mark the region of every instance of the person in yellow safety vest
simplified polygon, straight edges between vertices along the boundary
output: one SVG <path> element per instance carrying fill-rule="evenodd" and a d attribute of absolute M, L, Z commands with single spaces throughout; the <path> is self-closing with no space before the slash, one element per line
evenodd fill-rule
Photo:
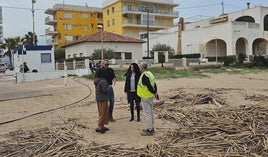
<path fill-rule="evenodd" d="M 158 101 L 159 97 L 157 91 L 157 85 L 156 85 L 154 76 L 151 72 L 147 70 L 148 66 L 149 65 L 145 62 L 141 62 L 139 66 L 142 74 L 141 75 L 138 82 L 137 93 L 141 98 L 141 101 L 144 114 L 147 124 L 147 129 L 144 129 L 141 134 L 143 136 L 152 136 L 154 133 L 154 118 L 153 109 L 154 99 L 155 97 Z"/>

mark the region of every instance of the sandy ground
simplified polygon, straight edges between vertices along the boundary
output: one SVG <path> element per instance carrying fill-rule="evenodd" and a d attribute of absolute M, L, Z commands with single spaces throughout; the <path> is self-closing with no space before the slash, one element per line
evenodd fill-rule
<path fill-rule="evenodd" d="M 94 141 L 99 143 L 108 144 L 123 144 L 127 147 L 132 147 L 139 148 L 144 147 L 148 144 L 157 142 L 157 137 L 161 136 L 167 131 L 175 128 L 176 124 L 171 122 L 158 119 L 156 114 L 156 132 L 154 136 L 145 137 L 140 135 L 141 130 L 146 128 L 146 124 L 143 115 L 141 122 L 129 122 L 130 115 L 125 95 L 123 89 L 124 82 L 117 82 L 114 87 L 115 93 L 115 106 L 114 115 L 116 122 L 108 124 L 110 131 L 104 134 L 95 133 L 98 117 L 95 99 L 95 92 L 92 80 L 79 79 L 75 81 L 71 76 L 67 81 L 67 86 L 64 85 L 64 79 L 47 80 L 35 82 L 14 84 L 3 81 L 0 82 L 0 135 L 20 129 L 27 130 L 31 130 L 45 127 L 49 127 L 56 123 L 60 123 L 72 120 L 74 120 L 85 127 L 79 132 L 83 135 L 85 142 L 90 142 Z M 211 92 L 220 95 L 221 99 L 228 105 L 247 105 L 256 104 L 260 102 L 267 101 L 268 95 L 268 72 L 263 73 L 242 75 L 232 75 L 222 74 L 212 75 L 208 78 L 196 79 L 190 79 L 186 78 L 180 79 L 157 80 L 159 90 L 160 100 L 166 103 L 173 103 L 170 97 L 178 94 L 178 91 L 182 90 L 186 93 L 199 94 L 197 93 Z M 245 99 L 248 97 L 254 97 L 258 99 Z M 6 140 L 0 136 L 0 141 Z M 25 117 L 37 113 L 36 115 Z M 44 111 L 50 111 L 42 113 Z"/>

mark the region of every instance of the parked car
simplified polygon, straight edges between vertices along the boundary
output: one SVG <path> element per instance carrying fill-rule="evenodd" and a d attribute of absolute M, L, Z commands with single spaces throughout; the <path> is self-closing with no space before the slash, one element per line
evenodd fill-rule
<path fill-rule="evenodd" d="M 7 68 L 7 65 L 4 63 L 0 63 L 0 72 L 5 72 Z"/>

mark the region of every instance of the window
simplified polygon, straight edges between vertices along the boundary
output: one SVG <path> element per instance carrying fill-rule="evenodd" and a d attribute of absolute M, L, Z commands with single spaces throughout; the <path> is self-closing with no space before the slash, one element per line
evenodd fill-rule
<path fill-rule="evenodd" d="M 112 19 L 112 25 L 115 25 L 115 19 Z"/>
<path fill-rule="evenodd" d="M 66 41 L 73 41 L 73 36 L 65 36 Z"/>
<path fill-rule="evenodd" d="M 149 24 L 152 25 L 154 24 L 155 20 L 155 16 L 153 16 L 149 15 Z M 142 15 L 142 24 L 145 25 L 147 24 L 147 15 Z"/>
<path fill-rule="evenodd" d="M 125 55 L 125 59 L 132 59 L 132 53 L 130 52 L 126 52 Z"/>
<path fill-rule="evenodd" d="M 88 25 L 84 25 L 84 31 L 89 32 L 90 30 Z"/>
<path fill-rule="evenodd" d="M 112 13 L 114 13 L 114 7 L 112 7 Z"/>
<path fill-rule="evenodd" d="M 64 29 L 67 30 L 72 30 L 72 28 L 73 26 L 69 24 L 64 24 Z"/>
<path fill-rule="evenodd" d="M 130 22 L 130 24 L 134 22 L 133 21 L 132 17 L 128 17 L 127 19 L 129 24 Z"/>
<path fill-rule="evenodd" d="M 73 54 L 73 58 L 76 58 L 77 56 L 77 54 Z"/>
<path fill-rule="evenodd" d="M 128 9 L 126 10 L 131 11 L 132 11 L 132 5 L 128 5 L 127 7 Z"/>
<path fill-rule="evenodd" d="M 110 21 L 108 19 L 107 24 L 108 28 L 110 25 Z"/>
<path fill-rule="evenodd" d="M 67 55 L 69 56 L 66 58 L 70 59 L 71 57 L 71 55 Z"/>
<path fill-rule="evenodd" d="M 65 13 L 64 16 L 65 19 L 72 19 L 72 14 L 70 13 Z"/>
<path fill-rule="evenodd" d="M 107 15 L 109 15 L 109 9 L 107 9 Z"/>
<path fill-rule="evenodd" d="M 88 17 L 88 14 L 82 14 L 82 18 L 87 19 L 88 19 L 89 15 Z"/>
<path fill-rule="evenodd" d="M 94 24 L 91 24 L 91 28 L 94 28 Z"/>
<path fill-rule="evenodd" d="M 83 57 L 83 53 L 80 53 L 79 56 L 82 57 Z"/>
<path fill-rule="evenodd" d="M 41 63 L 51 63 L 51 53 L 41 53 Z"/>

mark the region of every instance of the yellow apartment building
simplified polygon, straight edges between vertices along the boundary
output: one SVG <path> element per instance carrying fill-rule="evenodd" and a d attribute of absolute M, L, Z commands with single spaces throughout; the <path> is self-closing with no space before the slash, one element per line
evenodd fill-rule
<path fill-rule="evenodd" d="M 178 4 L 175 4 L 172 0 L 105 0 L 103 7 L 103 22 L 104 30 L 108 32 L 112 32 L 118 34 L 139 39 L 143 39 L 147 37 L 147 31 L 156 31 L 162 29 L 174 27 L 173 20 L 178 17 L 178 12 L 174 12 L 174 8 L 178 6 Z"/>
<path fill-rule="evenodd" d="M 44 13 L 50 15 L 45 19 L 45 23 L 48 27 L 46 29 L 46 34 L 50 38 L 45 42 L 50 45 L 54 45 L 56 49 L 60 48 L 64 45 L 68 43 L 82 38 L 96 33 L 98 32 L 98 25 L 103 25 L 103 21 L 102 10 L 101 8 L 84 6 L 69 5 L 63 4 L 55 4 L 53 7 L 46 10 Z"/>

